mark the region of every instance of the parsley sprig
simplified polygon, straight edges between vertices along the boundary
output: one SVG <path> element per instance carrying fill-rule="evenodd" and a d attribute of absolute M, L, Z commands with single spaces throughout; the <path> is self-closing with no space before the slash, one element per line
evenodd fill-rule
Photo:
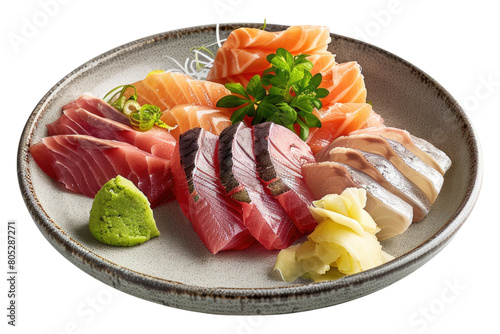
<path fill-rule="evenodd" d="M 231 120 L 233 124 L 243 120 L 247 116 L 252 118 L 252 125 L 264 122 L 273 122 L 284 126 L 294 132 L 294 124 L 300 125 L 300 138 L 305 141 L 309 134 L 309 128 L 321 127 L 321 121 L 312 113 L 314 108 L 319 109 L 323 106 L 320 99 L 326 97 L 329 93 L 327 89 L 319 88 L 323 76 L 319 73 L 313 76 L 311 72 L 313 65 L 311 61 L 307 59 L 308 55 L 303 54 L 294 56 L 284 49 L 280 47 L 275 54 L 268 55 L 266 59 L 272 65 L 264 72 L 262 77 L 258 75 L 253 76 L 245 88 L 239 83 L 229 83 L 224 86 L 233 94 L 222 97 L 217 103 L 217 107 L 228 108 L 240 107 L 232 115 Z"/>

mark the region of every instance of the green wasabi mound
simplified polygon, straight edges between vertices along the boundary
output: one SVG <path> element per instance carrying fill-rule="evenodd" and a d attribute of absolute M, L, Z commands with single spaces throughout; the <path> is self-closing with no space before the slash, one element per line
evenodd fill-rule
<path fill-rule="evenodd" d="M 152 238 L 161 235 L 156 226 L 150 204 L 146 196 L 130 181 L 119 175 L 117 177 L 108 181 L 98 192 L 95 197 L 90 211 L 89 226 L 90 231 L 95 238 L 101 242 L 109 245 L 118 246 L 133 246 L 144 242 Z"/>

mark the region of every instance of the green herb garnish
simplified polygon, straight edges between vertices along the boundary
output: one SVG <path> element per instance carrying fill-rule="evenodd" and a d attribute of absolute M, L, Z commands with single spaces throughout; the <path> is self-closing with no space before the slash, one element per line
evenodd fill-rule
<path fill-rule="evenodd" d="M 267 56 L 267 60 L 272 66 L 263 72 L 263 76 L 255 75 L 248 83 L 246 89 L 239 83 L 229 83 L 224 86 L 234 94 L 221 98 L 217 103 L 217 107 L 228 108 L 241 107 L 232 113 L 231 120 L 233 124 L 243 120 L 245 116 L 253 118 L 252 125 L 270 121 L 284 126 L 294 132 L 294 124 L 300 125 L 300 138 L 305 141 L 309 134 L 309 128 L 321 127 L 321 121 L 312 113 L 314 108 L 319 109 L 323 106 L 320 100 L 328 95 L 328 89 L 318 88 L 322 80 L 322 75 L 319 73 L 313 76 L 310 72 L 314 66 L 311 61 L 307 59 L 305 54 L 293 56 L 285 49 L 279 48 L 276 53 Z"/>
<path fill-rule="evenodd" d="M 113 89 L 104 96 L 103 100 L 129 117 L 131 125 L 137 128 L 141 131 L 148 131 L 155 125 L 162 128 L 170 129 L 174 129 L 175 127 L 168 126 L 167 124 L 160 120 L 162 113 L 161 109 L 157 105 L 145 104 L 142 106 L 137 102 L 138 96 L 136 87 L 133 85 L 121 85 Z M 125 93 L 128 88 L 132 88 L 135 93 L 128 98 L 126 98 Z"/>
<path fill-rule="evenodd" d="M 162 111 L 158 106 L 149 104 L 145 104 L 138 110 L 132 111 L 129 116 L 131 124 L 136 127 L 141 131 L 147 131 L 151 129 L 155 125 L 162 128 L 173 129 L 162 121 L 160 119 L 162 115 Z"/>
<path fill-rule="evenodd" d="M 121 85 L 114 88 L 106 94 L 103 98 L 103 100 L 110 104 L 115 108 L 122 112 L 126 102 L 130 100 L 137 101 L 138 96 L 137 93 L 137 89 L 132 85 Z M 134 88 L 134 94 L 128 98 L 125 97 L 125 93 L 128 88 Z"/>
<path fill-rule="evenodd" d="M 264 24 L 258 29 L 263 30 L 267 29 L 266 28 L 266 24 L 267 25 L 266 19 L 264 19 Z"/>

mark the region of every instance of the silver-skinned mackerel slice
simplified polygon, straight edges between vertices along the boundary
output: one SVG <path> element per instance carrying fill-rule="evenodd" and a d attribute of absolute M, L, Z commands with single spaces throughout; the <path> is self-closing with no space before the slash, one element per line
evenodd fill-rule
<path fill-rule="evenodd" d="M 436 148 L 435 146 L 423 139 L 410 135 L 414 142 L 417 147 L 430 156 L 439 164 L 443 170 L 443 174 L 450 168 L 452 163 L 450 158 L 442 151 Z"/>
<path fill-rule="evenodd" d="M 392 163 L 380 155 L 349 148 L 341 147 L 337 147 L 330 150 L 330 161 L 346 164 L 370 176 L 382 186 L 386 189 L 412 206 L 413 210 L 413 222 L 419 222 L 429 213 L 430 205 L 424 193 L 404 176 Z"/>
<path fill-rule="evenodd" d="M 381 186 L 381 185 L 368 175 L 356 169 L 341 163 L 327 161 L 325 162 L 305 164 L 302 167 L 303 174 L 307 184 L 317 200 L 329 194 L 340 194 L 345 189 L 349 187 L 364 188 L 367 192 L 367 203 L 365 209 L 373 218 L 381 230 L 377 234 L 378 240 L 384 240 L 393 237 L 402 233 L 408 228 L 412 221 L 413 211 L 412 207 L 407 203 Z"/>
<path fill-rule="evenodd" d="M 391 127 L 373 127 L 354 131 L 349 134 L 353 135 L 360 134 L 379 135 L 390 140 L 396 141 L 401 144 L 426 163 L 437 170 L 443 175 L 444 175 L 451 165 L 451 160 L 445 153 L 423 139 L 411 135 L 408 131 Z"/>
<path fill-rule="evenodd" d="M 329 161 L 329 151 L 336 147 L 346 147 L 360 150 L 380 155 L 391 162 L 400 172 L 424 192 L 431 205 L 434 202 L 438 195 L 444 180 L 443 176 L 436 170 L 428 165 L 399 143 L 386 139 L 381 136 L 377 136 L 362 134 L 339 137 L 316 154 L 317 161 Z"/>

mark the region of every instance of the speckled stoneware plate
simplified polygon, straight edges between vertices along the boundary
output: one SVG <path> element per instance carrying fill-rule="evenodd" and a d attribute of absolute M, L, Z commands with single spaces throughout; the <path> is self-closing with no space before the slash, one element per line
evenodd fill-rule
<path fill-rule="evenodd" d="M 162 235 L 136 247 L 117 248 L 99 244 L 88 231 L 88 218 L 92 199 L 70 193 L 43 173 L 34 162 L 27 149 L 48 134 L 45 125 L 61 116 L 61 107 L 86 92 L 101 97 L 111 88 L 143 78 L 151 69 L 181 69 L 203 77 L 203 70 L 197 74 L 192 48 L 216 42 L 216 26 L 212 25 L 166 32 L 123 45 L 89 61 L 66 76 L 47 93 L 36 107 L 28 120 L 20 141 L 18 161 L 19 183 L 27 206 L 35 222 L 44 236 L 67 259 L 92 276 L 120 290 L 145 299 L 173 307 L 210 313 L 231 314 L 274 314 L 302 311 L 334 305 L 366 295 L 385 287 L 406 276 L 424 264 L 446 245 L 470 214 L 480 189 L 482 166 L 477 138 L 468 118 L 456 101 L 435 81 L 416 67 L 388 52 L 360 41 L 333 34 L 329 50 L 336 54 L 339 62 L 355 60 L 361 64 L 368 91 L 368 98 L 389 125 L 408 129 L 412 134 L 426 139 L 447 153 L 454 163 L 446 174 L 443 189 L 429 214 L 422 222 L 414 224 L 404 234 L 384 242 L 384 249 L 397 259 L 368 271 L 330 282 L 312 283 L 304 281 L 292 283 L 283 282 L 272 270 L 278 251 L 266 251 L 258 246 L 242 251 L 223 252 L 214 256 L 204 247 L 174 201 L 158 206 L 153 212 Z M 232 24 L 220 26 L 220 38 L 224 39 L 232 29 L 242 26 L 260 26 L 256 24 Z M 284 30 L 285 26 L 268 25 L 267 30 Z"/>

